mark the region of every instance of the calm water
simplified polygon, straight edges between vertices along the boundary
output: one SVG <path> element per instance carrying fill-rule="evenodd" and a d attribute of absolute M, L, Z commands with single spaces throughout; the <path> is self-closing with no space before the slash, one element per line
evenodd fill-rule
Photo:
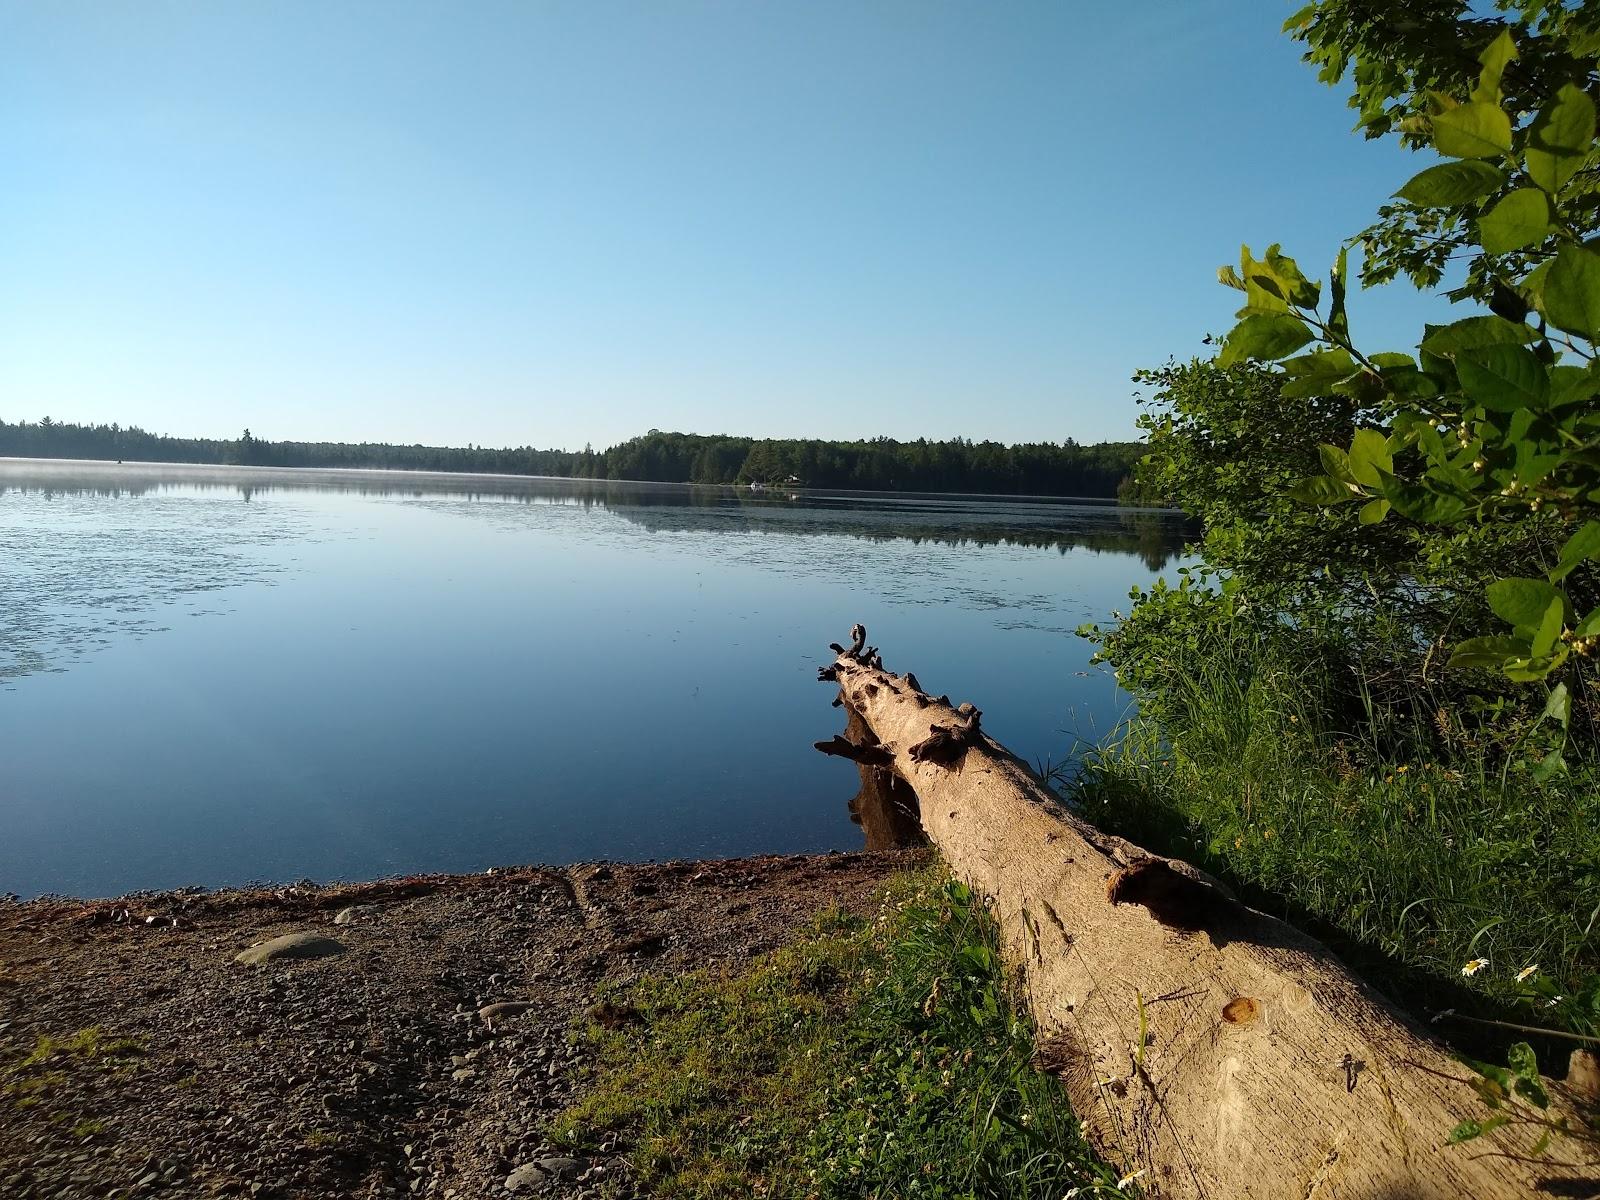
<path fill-rule="evenodd" d="M 753 495 L 728 489 L 486 477 L 0 461 L 0 892 L 105 895 L 139 888 L 481 868 L 501 863 L 715 856 L 859 847 L 845 804 L 858 786 L 854 768 L 810 749 L 843 726 L 815 672 L 855 620 L 864 620 L 892 670 L 914 669 L 925 687 L 980 704 L 987 728 L 1025 757 L 1057 759 L 1116 720 L 1126 703 L 1071 630 L 1120 606 L 1129 586 L 1163 570 L 1178 541 L 1168 518 L 1084 504 L 873 495 Z"/>

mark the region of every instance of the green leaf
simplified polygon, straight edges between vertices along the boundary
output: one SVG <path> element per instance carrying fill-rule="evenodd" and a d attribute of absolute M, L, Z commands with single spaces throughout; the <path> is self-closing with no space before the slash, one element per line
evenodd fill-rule
<path fill-rule="evenodd" d="M 1519 1077 L 1537 1079 L 1539 1075 L 1536 1056 L 1531 1046 L 1525 1042 L 1512 1044 L 1507 1053 L 1507 1064 Z"/>
<path fill-rule="evenodd" d="M 1561 249 L 1545 277 L 1542 289 L 1541 308 L 1548 320 L 1563 331 L 1592 340 L 1600 329 L 1600 257 L 1590 251 L 1570 246 Z"/>
<path fill-rule="evenodd" d="M 1536 783 L 1546 783 L 1557 774 L 1566 771 L 1566 764 L 1561 749 L 1557 747 L 1542 757 L 1534 766 L 1532 776 Z M 1524 1090 L 1524 1082 L 1519 1081 L 1515 1088 L 1520 1092 Z M 1542 1086 L 1538 1094 L 1543 1095 Z"/>
<path fill-rule="evenodd" d="M 1458 159 L 1486 159 L 1502 157 L 1510 152 L 1512 144 L 1511 122 L 1506 113 L 1496 104 L 1478 101 L 1462 105 L 1432 117 L 1433 143 L 1441 155 Z"/>
<path fill-rule="evenodd" d="M 1387 368 L 1416 368 L 1416 361 L 1409 355 L 1397 352 L 1378 352 L 1369 356 L 1371 362 L 1380 369 Z"/>
<path fill-rule="evenodd" d="M 1517 57 L 1517 49 L 1509 29 L 1503 28 L 1499 34 L 1479 56 L 1479 61 L 1482 66 L 1478 83 L 1471 93 L 1471 100 L 1498 104 L 1501 98 L 1501 79 L 1506 65 Z"/>
<path fill-rule="evenodd" d="M 1463 389 L 1472 400 L 1490 410 L 1508 412 L 1521 408 L 1543 408 L 1549 397 L 1549 378 L 1546 366 L 1528 349 L 1515 345 L 1490 345 L 1462 351 L 1456 355 L 1457 374 Z"/>
<path fill-rule="evenodd" d="M 1538 1069 L 1537 1058 L 1531 1046 L 1523 1041 L 1511 1046 L 1508 1051 L 1508 1064 L 1516 1075 L 1514 1090 L 1540 1108 L 1548 1108 L 1549 1100 Z"/>
<path fill-rule="evenodd" d="M 1352 470 L 1350 457 L 1345 451 L 1335 446 L 1319 444 L 1318 449 L 1320 460 L 1327 475 L 1346 483 L 1358 482 Z"/>
<path fill-rule="evenodd" d="M 1379 497 L 1362 506 L 1358 515 L 1358 520 L 1361 525 L 1370 525 L 1380 523 L 1391 509 L 1391 501 Z"/>
<path fill-rule="evenodd" d="M 1542 616 L 1537 632 L 1531 642 L 1532 657 L 1539 658 L 1547 656 L 1554 650 L 1561 634 L 1565 609 L 1564 597 L 1559 596 L 1552 600 Z"/>
<path fill-rule="evenodd" d="M 1558 408 L 1592 399 L 1600 390 L 1600 374 L 1591 369 L 1569 365 L 1557 365 L 1550 369 L 1551 391 L 1550 408 Z"/>
<path fill-rule="evenodd" d="M 1552 215 L 1549 198 L 1538 188 L 1520 188 L 1508 194 L 1477 221 L 1483 248 L 1491 254 L 1505 254 L 1531 245 L 1543 239 L 1552 229 Z"/>
<path fill-rule="evenodd" d="M 1515 1093 L 1535 1106 L 1545 1109 L 1550 1106 L 1550 1095 L 1544 1088 L 1544 1082 L 1537 1077 L 1532 1078 L 1519 1078 L 1514 1086 Z M 1561 750 L 1550 750 L 1534 772 L 1534 776 L 1541 784 L 1564 765 Z M 1549 768 L 1544 768 L 1544 762 L 1550 762 Z M 1543 776 L 1539 776 L 1539 770 L 1546 770 Z"/>
<path fill-rule="evenodd" d="M 1600 634 L 1600 605 L 1592 610 L 1575 626 L 1574 631 L 1577 636 L 1588 637 Z"/>
<path fill-rule="evenodd" d="M 1317 476 L 1302 480 L 1289 489 L 1289 496 L 1300 503 L 1315 506 L 1323 506 L 1345 502 L 1353 498 L 1354 494 L 1350 485 L 1337 478 L 1329 476 Z"/>
<path fill-rule="evenodd" d="M 1552 583 L 1558 582 L 1585 560 L 1600 559 L 1600 521 L 1590 520 L 1569 537 L 1562 547 L 1557 565 L 1548 575 Z"/>
<path fill-rule="evenodd" d="M 1490 636 L 1469 639 L 1455 646 L 1448 664 L 1454 668 L 1479 667 L 1497 669 L 1508 659 L 1529 657 L 1530 645 L 1526 640 L 1508 636 Z"/>
<path fill-rule="evenodd" d="M 1488 304 L 1491 312 L 1515 323 L 1524 322 L 1530 309 L 1528 301 L 1516 290 L 1500 279 L 1490 280 L 1491 292 Z"/>
<path fill-rule="evenodd" d="M 1385 497 L 1391 501 L 1394 510 L 1409 519 L 1422 524 L 1452 524 L 1466 515 L 1469 507 L 1461 499 L 1429 490 L 1420 486 L 1391 481 L 1385 484 Z"/>
<path fill-rule="evenodd" d="M 1569 727 L 1571 712 L 1571 697 L 1565 683 L 1559 683 L 1549 694 L 1546 705 L 1541 715 L 1541 719 L 1553 719 L 1565 730 Z"/>
<path fill-rule="evenodd" d="M 1380 484 L 1379 470 L 1387 474 L 1393 474 L 1393 460 L 1387 446 L 1387 440 L 1381 432 L 1369 429 L 1360 429 L 1354 435 L 1349 455 L 1350 468 L 1357 482 L 1376 487 Z"/>
<path fill-rule="evenodd" d="M 1499 316 L 1488 315 L 1463 319 L 1441 327 L 1429 327 L 1429 332 L 1420 347 L 1426 353 L 1439 356 L 1450 356 L 1461 350 L 1489 345 L 1530 343 L 1538 339 L 1537 331 L 1524 323 L 1511 322 Z"/>
<path fill-rule="evenodd" d="M 1242 245 L 1238 278 L 1243 282 L 1247 300 L 1246 308 L 1262 313 L 1287 312 L 1288 303 L 1266 264 L 1261 264 L 1256 261 L 1247 245 Z"/>
<path fill-rule="evenodd" d="M 1341 247 L 1330 273 L 1330 283 L 1331 299 L 1328 326 L 1335 336 L 1348 340 L 1348 320 L 1346 310 L 1346 294 L 1348 278 L 1347 261 L 1348 247 Z"/>
<path fill-rule="evenodd" d="M 1251 359 L 1271 361 L 1285 357 L 1312 340 L 1312 334 L 1303 321 L 1286 313 L 1274 313 L 1247 317 L 1237 325 L 1229 335 L 1218 361 L 1221 366 L 1226 367 Z"/>
<path fill-rule="evenodd" d="M 1491 608 L 1495 613 L 1514 627 L 1538 627 L 1553 601 L 1559 601 L 1563 598 L 1560 590 L 1546 580 L 1515 577 L 1495 580 L 1486 587 L 1485 594 Z"/>
<path fill-rule="evenodd" d="M 1554 102 L 1541 113 L 1531 128 L 1523 160 L 1529 176 L 1540 187 L 1553 196 L 1558 194 L 1581 168 L 1592 148 L 1596 129 L 1595 106 L 1587 94 L 1569 82 L 1560 89 Z"/>
<path fill-rule="evenodd" d="M 1303 309 L 1316 308 L 1320 301 L 1320 285 L 1309 280 L 1303 275 L 1294 259 L 1280 253 L 1275 243 L 1267 249 L 1265 265 L 1270 269 L 1278 283 L 1281 292 L 1291 303 Z"/>
<path fill-rule="evenodd" d="M 1543 288 L 1554 259 L 1547 259 L 1528 273 L 1515 287 L 1516 293 L 1535 309 L 1543 311 Z"/>
<path fill-rule="evenodd" d="M 1505 174 L 1490 163 L 1472 160 L 1465 160 L 1439 164 L 1421 171 L 1405 184 L 1395 195 L 1421 207 L 1455 207 L 1494 193 L 1505 183 Z"/>

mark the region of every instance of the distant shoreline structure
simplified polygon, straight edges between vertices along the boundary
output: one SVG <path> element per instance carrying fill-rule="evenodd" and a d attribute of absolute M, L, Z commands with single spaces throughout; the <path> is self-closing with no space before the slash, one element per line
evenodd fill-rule
<path fill-rule="evenodd" d="M 542 450 L 531 447 L 442 447 L 413 444 L 271 441 L 254 437 L 248 429 L 237 439 L 187 438 L 153 434 L 134 426 L 62 424 L 47 417 L 38 422 L 0 422 L 0 458 L 362 470 L 386 470 L 670 483 L 950 494 L 1077 497 L 1136 501 L 1131 473 L 1146 448 L 1139 442 L 1001 444 L 964 439 L 900 441 L 884 437 L 863 440 L 765 439 L 652 431 L 601 451 Z"/>

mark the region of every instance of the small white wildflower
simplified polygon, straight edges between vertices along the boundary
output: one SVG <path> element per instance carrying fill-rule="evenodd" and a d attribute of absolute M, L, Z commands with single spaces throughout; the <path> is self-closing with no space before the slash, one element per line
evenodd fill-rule
<path fill-rule="evenodd" d="M 1461 975 L 1469 977 L 1475 975 L 1489 966 L 1489 960 L 1486 958 L 1476 958 L 1467 962 L 1461 969 Z"/>
<path fill-rule="evenodd" d="M 1518 972 L 1515 978 L 1516 982 L 1521 983 L 1525 981 L 1530 977 L 1538 972 L 1538 964 L 1533 964 Z"/>
<path fill-rule="evenodd" d="M 1128 1174 L 1122 1177 L 1117 1181 L 1116 1186 L 1117 1190 L 1123 1190 L 1128 1185 L 1147 1173 L 1147 1169 L 1139 1169 Z"/>

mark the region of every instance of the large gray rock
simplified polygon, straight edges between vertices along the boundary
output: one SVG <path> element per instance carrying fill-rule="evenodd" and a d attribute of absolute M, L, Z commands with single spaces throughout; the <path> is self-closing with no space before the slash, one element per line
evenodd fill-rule
<path fill-rule="evenodd" d="M 255 945 L 237 954 L 234 962 L 249 964 L 259 964 L 282 959 L 305 959 L 331 956 L 343 953 L 346 947 L 341 943 L 320 933 L 303 932 L 283 935 Z"/>
<path fill-rule="evenodd" d="M 505 1181 L 504 1186 L 507 1191 L 514 1193 L 531 1192 L 548 1180 L 549 1175 L 535 1163 L 529 1163 L 518 1167 L 509 1174 Z"/>
<path fill-rule="evenodd" d="M 554 1175 L 560 1178 L 570 1178 L 576 1176 L 583 1168 L 585 1164 L 582 1160 L 570 1157 L 553 1155 L 537 1158 L 533 1164 L 548 1174 Z"/>

